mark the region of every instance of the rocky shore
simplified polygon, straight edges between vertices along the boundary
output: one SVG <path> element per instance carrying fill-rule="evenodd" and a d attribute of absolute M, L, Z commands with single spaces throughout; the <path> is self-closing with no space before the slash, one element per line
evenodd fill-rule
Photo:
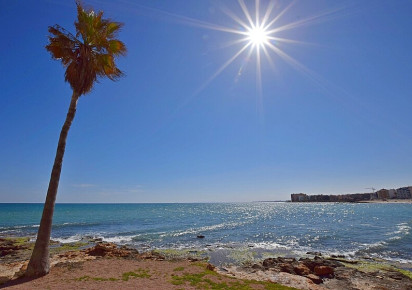
<path fill-rule="evenodd" d="M 412 273 L 386 264 L 373 261 L 358 261 L 348 260 L 343 257 L 323 257 L 321 253 L 308 253 L 308 257 L 301 258 L 273 257 L 267 258 L 259 262 L 239 265 L 222 265 L 217 267 L 208 263 L 206 259 L 190 256 L 176 258 L 154 251 L 140 253 L 136 250 L 124 246 L 120 247 L 112 243 L 98 242 L 94 244 L 74 243 L 70 245 L 56 243 L 52 244 L 51 273 L 42 278 L 30 281 L 24 280 L 24 274 L 32 248 L 32 243 L 26 238 L 8 238 L 0 240 L 0 288 L 7 287 L 14 289 L 42 289 L 46 288 L 57 289 L 76 289 L 77 285 L 91 289 L 132 288 L 137 286 L 124 277 L 133 276 L 141 289 L 147 289 L 161 285 L 168 285 L 167 289 L 240 289 L 292 289 L 280 285 L 301 289 L 412 289 Z"/>
<path fill-rule="evenodd" d="M 233 266 L 222 269 L 219 271 L 241 279 L 252 279 L 269 280 L 280 284 L 302 289 L 408 289 L 412 289 L 412 273 L 397 268 L 377 263 L 346 260 L 342 258 L 322 257 L 316 256 L 313 258 L 299 258 L 301 259 L 279 257 L 273 258 L 268 258 L 259 263 L 248 266 L 237 267 Z"/>

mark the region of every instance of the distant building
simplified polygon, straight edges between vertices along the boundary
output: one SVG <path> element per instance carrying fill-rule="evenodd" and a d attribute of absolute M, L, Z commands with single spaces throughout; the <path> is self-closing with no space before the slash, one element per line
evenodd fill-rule
<path fill-rule="evenodd" d="M 291 194 L 291 201 L 294 202 L 301 202 L 308 201 L 308 196 L 306 194 L 302 193 L 298 193 L 296 194 Z"/>
<path fill-rule="evenodd" d="M 377 192 L 372 192 L 374 193 L 370 193 L 370 200 L 374 200 L 379 198 L 378 197 Z"/>
<path fill-rule="evenodd" d="M 376 192 L 377 194 L 377 198 L 380 199 L 384 200 L 389 198 L 389 191 L 386 189 L 382 189 Z"/>
<path fill-rule="evenodd" d="M 291 194 L 291 201 L 294 202 L 356 202 L 361 201 L 370 200 L 370 194 L 368 193 L 347 194 L 343 195 L 308 195 L 301 193 L 297 193 L 299 194 Z"/>
<path fill-rule="evenodd" d="M 410 199 L 411 197 L 411 187 L 401 187 L 403 188 L 398 188 L 396 191 L 398 200 L 399 199 Z"/>
<path fill-rule="evenodd" d="M 391 199 L 395 199 L 397 197 L 396 194 L 396 190 L 394 189 L 390 189 L 388 190 L 389 198 Z"/>

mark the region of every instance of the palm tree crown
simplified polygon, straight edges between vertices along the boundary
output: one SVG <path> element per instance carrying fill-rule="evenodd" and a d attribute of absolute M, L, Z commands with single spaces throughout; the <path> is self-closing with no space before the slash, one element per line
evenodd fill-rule
<path fill-rule="evenodd" d="M 86 11 L 77 1 L 77 21 L 75 22 L 76 34 L 75 36 L 57 24 L 48 28 L 50 33 L 49 39 L 50 43 L 46 47 L 54 59 L 59 59 L 66 68 L 65 79 L 70 85 L 74 92 L 80 96 L 89 92 L 92 88 L 94 83 L 98 77 L 107 77 L 112 80 L 116 80 L 124 74 L 118 69 L 115 63 L 115 57 L 126 54 L 126 48 L 123 42 L 115 38 L 123 25 L 122 23 L 112 21 L 109 19 L 103 19 L 103 12 L 96 13 L 91 10 Z M 78 39 L 81 37 L 82 41 Z"/>

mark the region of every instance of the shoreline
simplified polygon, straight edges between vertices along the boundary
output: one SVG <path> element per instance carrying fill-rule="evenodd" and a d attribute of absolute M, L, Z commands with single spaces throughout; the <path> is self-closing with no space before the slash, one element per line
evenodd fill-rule
<path fill-rule="evenodd" d="M 387 204 L 412 204 L 412 199 L 389 199 L 387 200 L 378 200 L 360 201 L 356 203 L 370 203 Z"/>
<path fill-rule="evenodd" d="M 21 277 L 28 262 L 27 258 L 31 252 L 32 242 L 25 238 L 3 240 L 3 246 L 8 243 L 12 251 L 7 255 L 0 257 L 0 272 L 3 276 L 0 280 L 0 288 L 5 285 L 15 289 L 29 288 L 38 289 L 50 288 L 57 289 L 61 287 L 63 278 L 71 280 L 76 287 L 86 287 L 90 289 L 110 289 L 114 287 L 125 288 L 139 286 L 144 289 L 162 285 L 169 289 L 188 289 L 209 288 L 218 283 L 234 283 L 239 286 L 250 287 L 244 289 L 289 289 L 287 288 L 267 288 L 271 286 L 281 284 L 299 289 L 345 289 L 349 282 L 360 289 L 369 289 L 357 286 L 368 285 L 374 285 L 381 286 L 390 283 L 398 283 L 398 289 L 409 289 L 401 287 L 412 287 L 412 272 L 400 269 L 386 261 L 372 260 L 351 260 L 344 257 L 323 256 L 322 253 L 314 252 L 308 253 L 303 257 L 268 257 L 259 261 L 253 260 L 245 260 L 237 264 L 216 265 L 206 257 L 193 251 L 187 251 L 179 253 L 172 249 L 155 250 L 146 252 L 139 252 L 135 249 L 104 242 L 97 242 L 86 245 L 81 243 L 63 244 L 52 244 L 52 271 L 44 277 L 31 281 L 26 281 Z M 190 281 L 188 272 L 197 275 L 200 284 L 193 288 Z M 121 277 L 128 273 L 134 277 L 128 282 Z M 175 269 L 185 268 L 180 272 Z M 1 281 L 9 283 L 1 285 Z M 8 279 L 3 273 L 8 273 Z M 222 289 L 237 289 L 228 287 Z M 212 281 L 211 277 L 218 279 Z M 251 282 L 255 279 L 258 283 Z M 259 283 L 271 283 L 264 285 Z M 24 252 L 26 256 L 20 254 Z"/>

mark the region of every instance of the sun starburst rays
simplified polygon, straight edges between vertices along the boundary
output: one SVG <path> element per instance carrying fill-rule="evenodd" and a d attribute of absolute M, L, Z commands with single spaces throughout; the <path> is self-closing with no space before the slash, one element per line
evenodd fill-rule
<path fill-rule="evenodd" d="M 234 80 L 235 83 L 239 83 L 252 59 L 255 64 L 257 103 L 262 103 L 263 93 L 262 85 L 263 77 L 263 73 L 268 65 L 274 72 L 278 72 L 278 59 L 286 63 L 305 75 L 313 75 L 309 69 L 284 51 L 288 45 L 313 45 L 313 43 L 309 43 L 297 40 L 289 39 L 284 36 L 287 31 L 329 20 L 337 16 L 338 11 L 341 11 L 344 7 L 332 9 L 291 22 L 280 22 L 296 3 L 296 0 L 290 3 L 285 7 L 281 7 L 278 2 L 273 0 L 265 1 L 266 7 L 261 6 L 260 0 L 255 0 L 255 5 L 250 5 L 251 2 L 243 0 L 237 0 L 239 6 L 228 7 L 221 1 L 219 10 L 234 22 L 230 25 L 222 25 L 188 17 L 145 7 L 144 8 L 163 15 L 179 23 L 212 31 L 216 31 L 232 35 L 227 41 L 219 45 L 219 49 L 232 49 L 236 48 L 231 56 L 220 65 L 214 73 L 202 83 L 199 87 L 184 103 L 201 93 L 209 84 L 226 70 L 229 66 L 242 59 L 239 64 L 239 68 Z"/>

